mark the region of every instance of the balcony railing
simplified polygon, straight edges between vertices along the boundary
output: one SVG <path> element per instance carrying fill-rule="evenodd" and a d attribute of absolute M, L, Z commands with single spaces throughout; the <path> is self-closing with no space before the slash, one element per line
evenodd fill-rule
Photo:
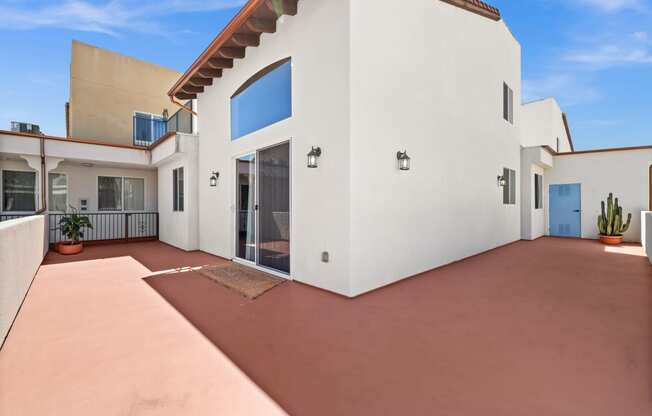
<path fill-rule="evenodd" d="M 193 130 L 193 114 L 183 109 L 180 109 L 167 119 L 161 116 L 143 113 L 136 113 L 133 117 L 133 125 L 134 137 L 133 142 L 135 146 L 147 147 L 151 145 L 167 134 L 172 132 L 192 134 Z M 189 101 L 183 106 L 192 110 L 192 101 Z"/>
<path fill-rule="evenodd" d="M 152 239 L 158 239 L 159 233 L 159 216 L 157 212 L 112 212 L 92 213 L 84 212 L 80 214 L 88 217 L 94 229 L 83 229 L 84 235 L 81 241 L 122 241 Z M 52 244 L 66 240 L 60 229 L 60 220 L 70 214 L 62 213 L 48 213 L 49 243 Z M 35 214 L 0 214 L 0 222 L 33 215 Z"/>
<path fill-rule="evenodd" d="M 80 215 L 87 216 L 93 228 L 83 230 L 84 234 L 83 241 L 104 241 L 119 240 L 126 241 L 130 240 L 157 239 L 159 234 L 158 212 L 134 212 L 128 213 L 118 212 L 86 213 Z M 59 227 L 60 220 L 69 214 L 58 213 L 54 214 L 49 214 L 49 223 L 50 227 L 49 242 L 52 244 L 66 240 Z"/>

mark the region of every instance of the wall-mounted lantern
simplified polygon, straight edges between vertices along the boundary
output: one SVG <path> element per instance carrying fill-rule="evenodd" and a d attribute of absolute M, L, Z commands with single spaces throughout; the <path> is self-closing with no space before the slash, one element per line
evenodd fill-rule
<path fill-rule="evenodd" d="M 317 168 L 318 166 L 318 158 L 322 155 L 322 151 L 320 147 L 315 147 L 313 146 L 310 151 L 307 155 L 307 167 L 310 168 Z"/>
<path fill-rule="evenodd" d="M 504 175 L 498 175 L 497 178 L 497 183 L 499 187 L 503 187 L 507 186 L 507 180 Z"/>
<path fill-rule="evenodd" d="M 399 151 L 397 154 L 398 168 L 403 171 L 405 171 L 410 170 L 410 166 L 411 158 L 408 156 L 406 151 L 404 150 L 403 152 Z"/>
<path fill-rule="evenodd" d="M 216 187 L 219 177 L 219 172 L 217 172 L 213 171 L 210 178 L 210 186 L 212 187 Z"/>

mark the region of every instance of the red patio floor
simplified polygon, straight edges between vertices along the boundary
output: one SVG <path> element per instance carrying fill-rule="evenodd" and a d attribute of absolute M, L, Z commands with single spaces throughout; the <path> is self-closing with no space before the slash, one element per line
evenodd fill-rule
<path fill-rule="evenodd" d="M 608 248 L 592 241 L 545 238 L 532 242 L 519 242 L 424 274 L 351 300 L 297 283 L 286 283 L 251 302 L 193 272 L 156 275 L 145 279 L 151 287 L 280 406 L 291 415 L 490 415 L 513 416 L 588 415 L 652 415 L 652 268 L 639 246 Z M 85 256 L 111 257 L 126 250 L 151 270 L 166 270 L 178 266 L 194 266 L 222 260 L 202 253 L 184 253 L 159 243 L 140 243 L 120 247 L 102 246 L 87 251 Z M 37 383 L 44 383 L 37 369 L 28 368 Z M 49 255 L 46 263 L 64 260 Z"/>

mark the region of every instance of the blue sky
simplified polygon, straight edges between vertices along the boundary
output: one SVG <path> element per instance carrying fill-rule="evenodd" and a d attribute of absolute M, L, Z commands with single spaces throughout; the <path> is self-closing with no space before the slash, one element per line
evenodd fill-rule
<path fill-rule="evenodd" d="M 582 149 L 652 144 L 652 0 L 491 0 L 490 3 L 501 9 L 504 18 L 523 47 L 523 97 L 525 102 L 554 95 L 568 114 L 576 148 Z M 243 0 L 110 0 L 67 0 L 56 2 L 25 0 L 0 0 L 0 41 L 3 46 L 3 55 L 0 67 L 0 89 L 4 94 L 0 110 L 0 129 L 7 129 L 11 120 L 30 121 L 40 124 L 44 132 L 54 135 L 65 135 L 64 105 L 68 97 L 68 78 L 71 38 L 182 71 L 188 66 L 236 12 Z"/>

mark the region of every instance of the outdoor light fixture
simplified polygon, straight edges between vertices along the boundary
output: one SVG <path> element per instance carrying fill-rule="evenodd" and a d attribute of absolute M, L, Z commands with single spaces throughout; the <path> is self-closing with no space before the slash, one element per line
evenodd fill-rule
<path fill-rule="evenodd" d="M 408 156 L 406 151 L 405 150 L 402 152 L 397 152 L 397 156 L 398 166 L 399 169 L 405 171 L 410 170 L 410 164 L 411 158 Z"/>
<path fill-rule="evenodd" d="M 219 176 L 219 172 L 217 172 L 213 171 L 210 178 L 210 186 L 212 187 L 216 187 Z"/>
<path fill-rule="evenodd" d="M 505 177 L 500 175 L 498 176 L 497 177 L 497 183 L 499 187 L 504 187 L 507 185 L 507 181 Z"/>
<path fill-rule="evenodd" d="M 307 155 L 307 167 L 310 168 L 317 168 L 318 166 L 318 158 L 322 155 L 322 151 L 320 147 L 315 147 L 313 146 L 310 151 Z"/>

